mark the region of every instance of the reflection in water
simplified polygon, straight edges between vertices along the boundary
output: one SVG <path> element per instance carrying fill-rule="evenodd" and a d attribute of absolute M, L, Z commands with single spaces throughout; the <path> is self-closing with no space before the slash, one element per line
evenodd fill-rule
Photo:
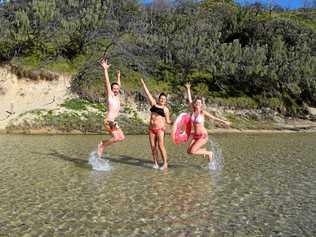
<path fill-rule="evenodd" d="M 111 166 L 111 172 L 99 172 L 92 169 L 88 162 L 90 151 L 95 149 L 99 136 L 36 136 L 6 135 L 0 136 L 0 194 L 0 236 L 151 236 L 316 236 L 314 221 L 316 217 L 316 204 L 315 195 L 316 185 L 315 134 L 239 135 L 216 135 L 216 144 L 220 144 L 222 151 L 218 151 L 219 145 L 210 144 L 216 156 L 223 160 L 225 155 L 225 166 L 215 172 L 208 171 L 205 158 L 187 156 L 185 145 L 175 146 L 167 139 L 166 144 L 170 164 L 168 174 L 151 168 L 150 148 L 146 136 L 129 136 L 123 143 L 117 144 L 106 152 L 111 155 L 107 158 Z"/>

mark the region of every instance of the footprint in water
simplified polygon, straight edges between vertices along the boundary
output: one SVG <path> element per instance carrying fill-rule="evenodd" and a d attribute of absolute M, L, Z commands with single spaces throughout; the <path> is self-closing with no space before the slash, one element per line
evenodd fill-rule
<path fill-rule="evenodd" d="M 111 165 L 110 165 L 108 160 L 106 160 L 99 158 L 96 151 L 94 151 L 90 154 L 89 159 L 89 163 L 92 167 L 93 170 L 100 171 L 110 171 L 111 169 Z"/>

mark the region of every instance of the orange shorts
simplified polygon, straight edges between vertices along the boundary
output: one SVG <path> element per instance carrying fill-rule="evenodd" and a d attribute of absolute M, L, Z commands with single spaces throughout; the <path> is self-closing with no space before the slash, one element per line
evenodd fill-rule
<path fill-rule="evenodd" d="M 104 120 L 104 127 L 107 131 L 111 133 L 119 129 L 118 123 L 115 121 Z"/>

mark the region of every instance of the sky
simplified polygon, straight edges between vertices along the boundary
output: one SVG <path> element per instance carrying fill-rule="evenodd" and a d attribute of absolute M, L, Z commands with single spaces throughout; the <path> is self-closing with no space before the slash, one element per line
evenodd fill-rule
<path fill-rule="evenodd" d="M 235 1 L 241 4 L 249 3 L 260 2 L 264 4 L 266 4 L 270 2 L 273 4 L 279 5 L 283 7 L 283 8 L 294 9 L 300 8 L 304 6 L 304 2 L 310 2 L 312 1 L 296 0 L 261 0 L 257 1 L 253 0 L 237 0 Z"/>
<path fill-rule="evenodd" d="M 314 0 L 234 0 L 238 3 L 243 4 L 247 4 L 251 3 L 260 2 L 264 4 L 271 2 L 272 2 L 272 4 L 280 5 L 282 7 L 288 9 L 295 9 L 300 8 L 304 6 L 304 3 L 310 3 Z M 140 0 L 144 2 L 145 3 L 149 3 L 153 1 L 151 0 Z M 2 1 L 4 0 L 0 0 L 0 4 Z"/>
<path fill-rule="evenodd" d="M 234 0 L 238 3 L 243 4 L 247 4 L 256 2 L 260 2 L 264 4 L 269 3 L 267 2 L 272 2 L 272 4 L 274 4 L 282 6 L 283 8 L 292 9 L 296 9 L 304 6 L 304 2 L 312 2 L 312 0 Z M 148 3 L 152 1 L 153 0 L 142 0 L 146 3 Z"/>

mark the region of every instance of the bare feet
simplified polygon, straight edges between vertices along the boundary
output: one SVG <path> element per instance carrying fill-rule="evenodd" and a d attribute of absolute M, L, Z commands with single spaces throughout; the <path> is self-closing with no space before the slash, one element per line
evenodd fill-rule
<path fill-rule="evenodd" d="M 160 170 L 164 170 L 164 171 L 168 170 L 168 164 L 164 164 L 161 168 L 160 166 Z"/>
<path fill-rule="evenodd" d="M 217 166 L 216 162 L 213 158 L 212 152 L 210 152 L 208 156 L 209 160 L 209 162 L 208 166 L 210 170 L 217 170 Z"/>
<path fill-rule="evenodd" d="M 209 162 L 213 159 L 213 157 L 212 152 L 207 153 L 209 154 L 203 154 L 203 158 L 208 158 Z"/>
<path fill-rule="evenodd" d="M 159 169 L 159 165 L 157 163 L 153 165 L 153 169 Z"/>
<path fill-rule="evenodd" d="M 211 162 L 213 158 L 213 153 L 211 152 L 210 151 L 208 155 L 207 155 L 209 162 Z"/>

